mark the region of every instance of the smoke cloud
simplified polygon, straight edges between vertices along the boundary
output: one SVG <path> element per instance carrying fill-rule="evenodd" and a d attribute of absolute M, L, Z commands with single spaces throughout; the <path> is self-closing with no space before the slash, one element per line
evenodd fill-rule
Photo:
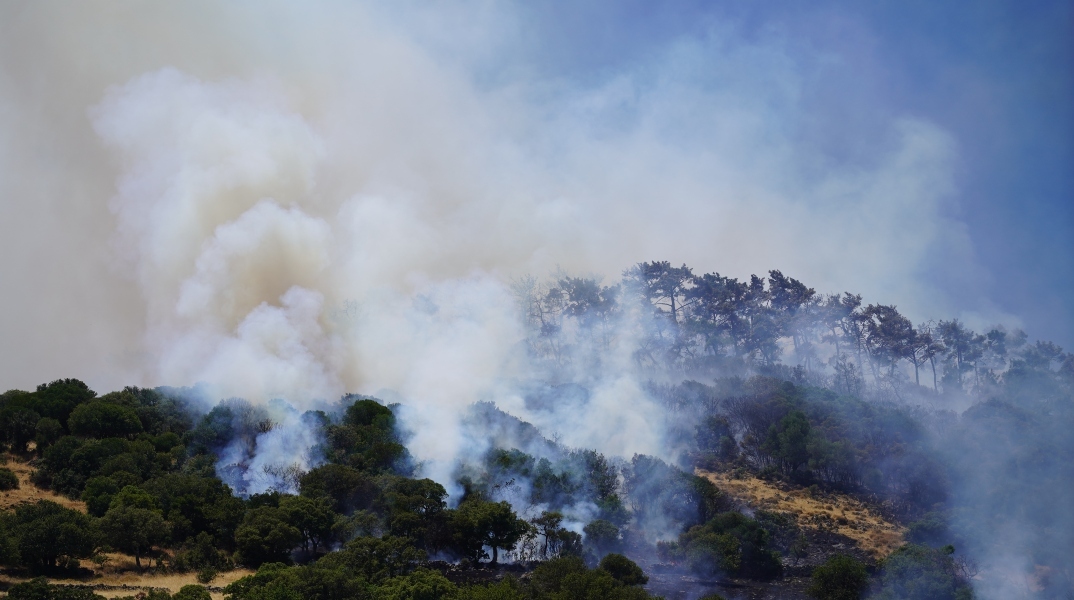
<path fill-rule="evenodd" d="M 269 410 L 278 426 L 222 453 L 219 467 L 238 490 L 251 494 L 285 483 L 290 465 L 305 469 L 318 461 L 303 410 L 322 407 L 344 393 L 390 394 L 401 401 L 400 416 L 422 473 L 453 489 L 458 461 L 476 461 L 490 446 L 464 423 L 470 405 L 488 400 L 568 447 L 592 448 L 616 457 L 644 453 L 674 461 L 678 449 L 663 437 L 662 413 L 632 363 L 640 317 L 626 310 L 610 347 L 599 346 L 583 332 L 565 331 L 581 357 L 574 368 L 550 374 L 527 357 L 525 317 L 516 294 L 520 278 L 558 273 L 615 275 L 636 262 L 656 259 L 741 278 L 776 267 L 822 291 L 850 290 L 898 308 L 914 321 L 957 314 L 973 328 L 1017 320 L 988 303 L 954 307 L 951 297 L 986 280 L 954 203 L 961 148 L 949 132 L 917 114 L 887 114 L 845 134 L 865 133 L 848 156 L 825 154 L 814 123 L 815 77 L 841 58 L 801 52 L 776 32 L 748 36 L 721 22 L 583 82 L 530 68 L 523 13 L 508 5 L 469 4 L 444 9 L 382 4 L 260 2 L 92 5 L 45 2 L 4 4 L 0 14 L 0 271 L 5 292 L 0 318 L 0 376 L 6 387 L 28 387 L 59 377 L 80 377 L 96 388 L 197 384 L 208 402 L 240 396 L 261 407 L 282 398 L 296 408 Z M 588 393 L 543 404 L 533 386 L 547 380 L 582 384 Z"/>
<path fill-rule="evenodd" d="M 528 407 L 516 383 L 536 375 L 522 352 L 523 322 L 509 282 L 526 274 L 617 272 L 635 262 L 659 257 L 739 276 L 777 266 L 825 289 L 851 288 L 882 298 L 897 297 L 912 317 L 944 300 L 918 276 L 929 254 L 942 248 L 970 274 L 976 269 L 958 224 L 946 217 L 957 147 L 938 126 L 912 116 L 891 119 L 886 137 L 865 162 L 817 164 L 808 145 L 795 137 L 796 123 L 807 118 L 799 62 L 778 39 L 745 42 L 727 27 L 674 44 L 631 69 L 574 89 L 524 74 L 491 84 L 481 78 L 518 23 L 508 9 L 465 8 L 481 18 L 469 44 L 431 34 L 428 25 L 446 14 L 324 4 L 303 12 L 286 5 L 131 6 L 107 12 L 43 3 L 12 8 L 3 54 L 3 155 L 6 244 L 25 242 L 41 269 L 24 269 L 21 259 L 5 259 L 5 280 L 46 300 L 38 309 L 14 299 L 4 320 L 6 380 L 23 385 L 63 374 L 81 376 L 98 386 L 207 383 L 214 398 L 285 399 L 301 407 L 348 392 L 394 391 L 407 401 L 412 453 L 442 482 L 465 445 L 458 424 L 463 407 L 488 399 L 566 443 L 628 456 L 635 452 L 669 456 L 660 438 L 659 413 L 631 368 L 628 335 L 584 378 L 592 397 L 551 411 Z M 56 352 L 53 341 L 65 326 L 69 342 Z M 40 233 L 58 241 L 46 251 L 36 240 Z"/>
<path fill-rule="evenodd" d="M 555 270 L 613 275 L 635 262 L 659 258 L 740 277 L 776 266 L 822 289 L 848 289 L 894 301 L 914 319 L 949 313 L 945 292 L 920 276 L 936 255 L 966 282 L 982 276 L 951 205 L 958 148 L 940 127 L 911 115 L 891 115 L 870 148 L 853 159 L 821 161 L 801 128 L 809 121 L 809 60 L 777 36 L 744 39 L 730 26 L 714 25 L 705 36 L 677 41 L 625 68 L 578 86 L 509 65 L 530 51 L 511 42 L 525 25 L 511 8 L 468 5 L 450 11 L 381 6 L 187 3 L 176 7 L 125 5 L 105 11 L 45 2 L 5 7 L 0 72 L 3 276 L 10 290 L 3 321 L 5 381 L 24 386 L 62 375 L 79 375 L 99 387 L 213 380 L 252 397 L 398 386 L 411 361 L 367 367 L 374 346 L 405 348 L 409 343 L 363 335 L 361 347 L 327 325 L 324 314 L 348 301 L 398 303 L 434 288 L 447 295 L 480 280 L 486 286 L 528 273 L 542 277 Z M 262 383 L 245 375 L 273 343 L 302 374 L 281 372 Z M 311 300 L 280 300 L 294 286 L 323 295 L 321 311 L 311 311 Z M 998 315 L 984 304 L 967 308 L 989 321 Z M 231 360 L 237 368 L 224 382 L 215 369 Z M 511 336 L 502 328 L 481 341 L 500 344 Z M 444 35 L 442 23 L 455 23 L 467 36 Z M 487 318 L 499 328 L 508 307 Z"/>

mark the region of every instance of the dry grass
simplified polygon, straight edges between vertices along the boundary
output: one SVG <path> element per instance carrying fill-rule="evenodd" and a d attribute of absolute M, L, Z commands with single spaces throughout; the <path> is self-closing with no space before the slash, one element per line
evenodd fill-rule
<path fill-rule="evenodd" d="M 137 571 L 132 557 L 120 554 L 109 554 L 110 560 L 103 569 L 97 569 L 95 565 L 83 560 L 81 566 L 94 569 L 94 577 L 87 579 L 50 579 L 51 583 L 66 585 L 86 585 L 94 587 L 94 592 L 108 598 L 124 596 L 133 596 L 141 592 L 145 592 L 152 588 L 166 588 L 171 594 L 179 591 L 183 586 L 193 584 L 203 585 L 196 580 L 196 573 L 149 574 Z M 214 588 L 222 588 L 232 582 L 254 572 L 247 569 L 240 569 L 221 573 L 208 585 Z M 0 580 L 9 583 L 18 583 L 27 579 L 0 576 Z M 223 599 L 223 592 L 210 590 L 211 596 L 215 599 Z"/>
<path fill-rule="evenodd" d="M 70 508 L 83 512 L 87 511 L 85 503 L 67 498 L 48 490 L 42 490 L 33 485 L 29 479 L 32 469 L 28 463 L 10 454 L 5 454 L 6 464 L 2 465 L 15 473 L 19 481 L 19 489 L 0 492 L 0 510 L 9 510 L 20 504 L 29 503 L 34 503 L 40 500 L 49 500 Z"/>
<path fill-rule="evenodd" d="M 834 493 L 826 494 L 822 497 L 813 497 L 807 489 L 802 488 L 787 490 L 780 489 L 771 483 L 751 476 L 737 479 L 731 478 L 729 473 L 710 472 L 699 470 L 697 474 L 708 479 L 725 492 L 754 509 L 783 512 L 795 515 L 799 526 L 803 528 L 835 532 L 854 540 L 862 550 L 868 552 L 878 559 L 885 557 L 904 543 L 905 528 L 886 520 L 866 504 L 848 496 Z"/>
<path fill-rule="evenodd" d="M 187 573 L 153 574 L 138 570 L 133 557 L 119 553 L 109 553 L 107 562 L 101 567 L 87 560 L 81 561 L 81 567 L 94 571 L 90 579 L 51 579 L 54 584 L 104 586 L 115 589 L 94 589 L 95 593 L 110 598 L 135 595 L 150 588 L 165 588 L 174 594 L 185 585 L 198 584 L 195 572 Z M 3 466 L 14 472 L 19 480 L 20 488 L 0 493 L 0 510 L 9 510 L 20 504 L 48 500 L 85 513 L 87 509 L 84 502 L 70 499 L 48 490 L 39 489 L 30 482 L 29 477 L 32 469 L 29 464 L 18 457 L 6 453 L 7 462 Z M 246 569 L 220 573 L 209 585 L 215 588 L 221 588 L 234 581 L 254 572 Z M 11 584 L 28 580 L 0 574 L 0 581 Z M 213 599 L 223 599 L 222 592 L 211 592 Z M 143 567 L 148 567 L 150 559 L 142 559 Z"/>

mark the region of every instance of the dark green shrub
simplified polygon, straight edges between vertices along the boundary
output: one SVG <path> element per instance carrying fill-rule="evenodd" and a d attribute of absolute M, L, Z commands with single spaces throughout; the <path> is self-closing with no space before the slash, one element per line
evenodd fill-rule
<path fill-rule="evenodd" d="M 585 544 L 590 547 L 599 555 L 601 555 L 618 550 L 621 544 L 619 528 L 609 521 L 597 519 L 591 522 L 585 526 L 583 530 L 585 534 Z"/>
<path fill-rule="evenodd" d="M 11 490 L 19 488 L 19 481 L 17 475 L 9 469 L 0 467 L 0 490 Z"/>
<path fill-rule="evenodd" d="M 103 596 L 95 594 L 89 588 L 81 587 L 49 584 L 46 578 L 40 576 L 30 581 L 13 585 L 8 592 L 8 598 L 14 600 L 106 600 Z"/>
<path fill-rule="evenodd" d="M 755 579 L 769 579 L 780 576 L 782 569 L 779 553 L 769 549 L 770 533 L 757 521 L 737 512 L 725 512 L 718 515 L 703 525 L 694 527 L 681 535 L 677 545 L 665 545 L 661 552 L 674 556 L 684 556 L 691 569 L 699 573 L 710 575 L 720 572 Z"/>
<path fill-rule="evenodd" d="M 626 585 L 643 585 L 648 582 L 648 578 L 637 564 L 622 554 L 613 553 L 605 556 L 599 563 L 599 568 L 609 573 L 617 580 Z"/>
<path fill-rule="evenodd" d="M 952 556 L 954 548 L 950 546 L 938 549 L 912 544 L 907 544 L 898 549 L 883 561 L 879 589 L 873 597 L 879 600 L 959 600 L 972 597 L 972 591 L 966 580 L 962 577 Z"/>
<path fill-rule="evenodd" d="M 172 600 L 211 600 L 211 596 L 208 590 L 203 586 L 194 584 L 190 584 L 182 587 L 177 593 L 172 596 Z"/>
<path fill-rule="evenodd" d="M 813 570 L 811 584 L 807 591 L 810 596 L 819 600 L 859 600 L 867 585 L 868 577 L 864 565 L 856 559 L 850 556 L 840 554 L 830 558 L 823 564 Z"/>
<path fill-rule="evenodd" d="M 135 411 L 128 407 L 101 401 L 96 401 L 80 405 L 72 411 L 68 420 L 68 429 L 74 435 L 97 438 L 118 437 L 128 436 L 139 433 L 143 430 L 142 425 Z"/>

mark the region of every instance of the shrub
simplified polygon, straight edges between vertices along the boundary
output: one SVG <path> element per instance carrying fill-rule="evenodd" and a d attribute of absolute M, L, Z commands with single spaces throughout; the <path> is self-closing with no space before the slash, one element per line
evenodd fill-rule
<path fill-rule="evenodd" d="M 759 522 L 737 512 L 723 512 L 703 525 L 692 528 L 680 536 L 677 546 L 667 545 L 661 549 L 662 554 L 684 556 L 691 569 L 702 574 L 713 574 L 720 571 L 739 576 L 758 579 L 770 579 L 781 575 L 782 565 L 778 553 L 769 549 L 770 534 Z"/>
<path fill-rule="evenodd" d="M 196 576 L 197 581 L 202 584 L 209 584 L 217 577 L 218 571 L 212 567 L 208 567 L 199 571 Z"/>
<path fill-rule="evenodd" d="M 200 585 L 190 584 L 182 587 L 177 593 L 172 596 L 172 600 L 211 600 L 211 596 L 207 589 Z"/>
<path fill-rule="evenodd" d="M 810 596 L 819 600 L 858 600 L 865 589 L 868 579 L 864 565 L 853 557 L 840 554 L 830 558 L 822 565 L 813 570 L 811 584 L 807 591 Z"/>
<path fill-rule="evenodd" d="M 617 550 L 620 544 L 620 533 L 619 528 L 612 523 L 606 520 L 599 519 L 591 522 L 584 527 L 585 539 L 586 544 L 592 547 L 598 555 L 602 555 Z"/>
<path fill-rule="evenodd" d="M 129 436 L 143 431 L 142 425 L 135 411 L 128 407 L 101 401 L 97 401 L 80 405 L 72 411 L 68 420 L 68 428 L 73 435 L 100 438 Z"/>
<path fill-rule="evenodd" d="M 17 476 L 10 469 L 4 468 L 0 468 L 0 490 L 11 490 L 19 488 L 19 482 Z"/>
<path fill-rule="evenodd" d="M 90 588 L 49 584 L 46 578 L 39 577 L 30 581 L 14 585 L 9 589 L 7 597 L 13 600 L 105 600 L 103 596 L 94 594 Z"/>
<path fill-rule="evenodd" d="M 912 544 L 906 544 L 887 557 L 882 564 L 882 570 L 879 580 L 879 589 L 874 597 L 880 600 L 958 600 L 962 598 L 972 597 L 972 591 L 966 580 L 960 573 L 952 556 L 955 550 L 950 546 L 938 549 Z"/>
<path fill-rule="evenodd" d="M 648 582 L 648 578 L 637 564 L 622 554 L 613 553 L 607 555 L 600 561 L 599 568 L 609 573 L 617 580 L 626 585 L 643 585 Z"/>

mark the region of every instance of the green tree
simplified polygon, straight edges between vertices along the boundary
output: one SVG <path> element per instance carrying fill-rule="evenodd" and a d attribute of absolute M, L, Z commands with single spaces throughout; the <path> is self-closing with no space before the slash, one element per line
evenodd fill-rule
<path fill-rule="evenodd" d="M 39 577 L 28 581 L 14 585 L 8 591 L 7 598 L 14 600 L 106 600 L 103 596 L 97 595 L 88 587 L 49 584 L 47 578 Z"/>
<path fill-rule="evenodd" d="M 560 591 L 563 581 L 570 575 L 584 573 L 587 569 L 585 562 L 582 558 L 574 556 L 556 558 L 542 563 L 533 571 L 530 581 L 533 589 L 538 597 L 552 597 Z"/>
<path fill-rule="evenodd" d="M 9 565 L 17 565 L 19 562 L 18 541 L 13 532 L 14 528 L 13 517 L 13 513 L 0 513 L 0 564 Z"/>
<path fill-rule="evenodd" d="M 89 516 L 47 500 L 43 500 L 33 504 L 25 504 L 17 507 L 13 519 L 12 533 L 17 540 L 19 555 L 24 563 L 35 568 L 51 568 L 92 555 L 98 544 L 97 529 Z"/>
<path fill-rule="evenodd" d="M 894 306 L 876 305 L 869 305 L 862 314 L 865 319 L 866 345 L 871 358 L 882 360 L 888 364 L 890 374 L 894 374 L 898 361 L 904 359 L 913 359 L 915 353 L 916 333 L 910 320 L 900 314 Z"/>
<path fill-rule="evenodd" d="M 394 536 L 410 537 L 419 548 L 433 550 L 442 545 L 447 514 L 445 510 L 447 493 L 443 486 L 429 479 L 410 479 L 396 476 L 386 479 L 384 498 L 388 508 L 387 522 L 389 531 Z"/>
<path fill-rule="evenodd" d="M 409 574 L 392 578 L 380 586 L 377 591 L 377 597 L 386 600 L 438 600 L 454 598 L 457 593 L 458 588 L 439 572 L 428 569 L 420 568 Z"/>
<path fill-rule="evenodd" d="M 11 490 L 19 488 L 19 480 L 15 473 L 6 468 L 0 467 L 0 490 Z"/>
<path fill-rule="evenodd" d="M 56 441 L 65 434 L 62 424 L 55 419 L 48 417 L 40 418 L 35 426 L 35 438 L 36 450 L 39 456 L 43 455 L 44 449 Z"/>
<path fill-rule="evenodd" d="M 647 583 L 649 579 L 638 565 L 622 554 L 612 553 L 605 556 L 599 563 L 599 568 L 611 574 L 613 578 L 626 585 L 643 585 Z"/>
<path fill-rule="evenodd" d="M 770 536 L 767 530 L 757 521 L 737 512 L 723 512 L 703 525 L 694 527 L 679 536 L 678 549 L 684 555 L 693 570 L 706 574 L 711 574 L 721 571 L 740 576 L 757 579 L 769 579 L 781 575 L 782 566 L 778 552 L 769 549 Z"/>
<path fill-rule="evenodd" d="M 320 559 L 317 563 L 328 568 L 343 568 L 375 584 L 379 583 L 389 578 L 406 574 L 425 562 L 427 554 L 414 546 L 408 538 L 385 536 L 381 538 L 360 537 L 350 541 L 339 551 L 331 553 Z"/>
<path fill-rule="evenodd" d="M 139 486 L 152 494 L 167 521 L 173 524 L 172 536 L 173 542 L 180 543 L 200 532 L 207 532 L 228 549 L 234 549 L 231 541 L 235 539 L 236 529 L 246 515 L 242 500 L 234 496 L 230 488 L 215 476 L 202 476 L 195 473 L 182 472 L 165 474 L 145 482 Z"/>
<path fill-rule="evenodd" d="M 13 453 L 26 453 L 27 444 L 35 438 L 36 432 L 36 426 L 41 417 L 37 412 L 25 407 L 16 406 L 14 407 L 7 407 L 0 411 L 0 432 L 3 436 L 3 440 L 9 444 Z"/>
<path fill-rule="evenodd" d="M 97 438 L 132 436 L 144 430 L 136 412 L 128 407 L 103 401 L 95 401 L 79 405 L 73 410 L 68 420 L 68 430 L 74 435 Z"/>
<path fill-rule="evenodd" d="M 761 446 L 762 450 L 778 461 L 782 472 L 789 475 L 808 463 L 809 459 L 810 425 L 807 417 L 803 412 L 795 410 L 783 417 L 778 424 L 770 426 L 765 441 Z"/>
<path fill-rule="evenodd" d="M 81 500 L 86 503 L 89 514 L 96 517 L 102 517 L 107 511 L 115 494 L 120 490 L 119 486 L 113 478 L 101 476 L 91 478 L 87 481 L 81 495 Z"/>
<path fill-rule="evenodd" d="M 182 587 L 177 593 L 172 596 L 172 600 L 211 600 L 211 596 L 209 592 L 204 586 L 194 584 L 190 584 Z"/>
<path fill-rule="evenodd" d="M 336 464 L 326 464 L 311 470 L 302 476 L 300 482 L 301 495 L 309 497 L 327 496 L 333 500 L 333 510 L 339 513 L 348 514 L 357 510 L 365 510 L 371 508 L 380 491 L 371 477 L 349 466 Z"/>
<path fill-rule="evenodd" d="M 138 508 L 155 511 L 159 511 L 159 506 L 153 495 L 141 488 L 133 485 L 129 485 L 124 487 L 113 495 L 112 499 L 109 504 L 109 508 L 124 507 Z"/>
<path fill-rule="evenodd" d="M 337 515 L 332 511 L 329 501 L 324 498 L 312 498 L 300 496 L 287 496 L 280 499 L 279 507 L 286 521 L 300 532 L 303 551 L 307 556 L 311 551 L 316 552 L 319 546 L 328 544 Z"/>
<path fill-rule="evenodd" d="M 563 514 L 557 511 L 544 511 L 540 516 L 533 520 L 532 524 L 536 527 L 543 540 L 541 552 L 541 556 L 547 558 L 551 549 L 553 555 L 555 552 L 555 545 L 559 538 L 560 526 L 564 518 Z"/>
<path fill-rule="evenodd" d="M 175 555 L 173 563 L 179 571 L 196 570 L 201 571 L 210 570 L 224 570 L 231 566 L 228 555 L 217 548 L 217 544 L 210 534 L 206 532 L 201 532 L 191 538 L 179 548 Z"/>
<path fill-rule="evenodd" d="M 459 588 L 457 600 L 524 600 L 525 596 L 522 588 L 515 578 L 509 576 L 498 582 L 485 585 L 470 585 Z"/>
<path fill-rule="evenodd" d="M 729 420 L 723 416 L 712 415 L 703 420 L 701 424 L 697 426 L 695 437 L 698 449 L 701 454 L 714 457 L 720 460 L 733 460 L 737 454 L 737 444 L 734 437 Z"/>
<path fill-rule="evenodd" d="M 47 384 L 41 384 L 37 386 L 35 394 L 41 407 L 40 411 L 43 416 L 54 418 L 61 422 L 65 422 L 73 409 L 80 404 L 93 400 L 98 395 L 82 381 L 75 379 L 63 379 L 53 381 Z"/>
<path fill-rule="evenodd" d="M 288 522 L 284 513 L 277 507 L 263 506 L 247 511 L 242 523 L 235 531 L 235 540 L 239 555 L 239 561 L 248 566 L 255 567 L 267 562 L 290 562 L 290 552 L 302 541 L 302 532 Z"/>
<path fill-rule="evenodd" d="M 582 559 L 575 557 L 554 559 L 539 566 L 532 574 L 531 583 L 534 597 L 579 600 L 639 600 L 651 597 L 644 590 L 637 586 L 625 585 L 603 569 L 588 570 Z"/>
<path fill-rule="evenodd" d="M 454 521 L 457 535 L 461 536 L 464 547 L 468 548 L 472 558 L 482 556 L 481 546 L 489 546 L 492 550 L 492 564 L 497 564 L 499 549 L 512 550 L 518 541 L 529 529 L 529 524 L 518 517 L 511 509 L 511 505 L 505 501 L 495 502 L 474 499 L 463 502 L 456 511 Z"/>
<path fill-rule="evenodd" d="M 823 564 L 814 569 L 811 578 L 811 584 L 807 591 L 810 596 L 819 600 L 858 600 L 864 592 L 868 583 L 868 577 L 864 565 L 856 559 L 847 555 L 839 554 L 830 558 Z"/>
<path fill-rule="evenodd" d="M 585 541 L 587 545 L 591 546 L 598 555 L 602 555 L 617 550 L 620 545 L 620 530 L 612 523 L 606 520 L 598 519 L 591 522 L 584 527 Z"/>
<path fill-rule="evenodd" d="M 369 599 L 374 597 L 369 583 L 362 577 L 344 568 L 334 564 L 330 566 L 320 560 L 310 565 L 295 567 L 288 567 L 280 563 L 266 563 L 259 568 L 256 574 L 239 579 L 225 588 L 225 596 L 233 600 L 338 600 Z"/>
<path fill-rule="evenodd" d="M 953 558 L 954 548 L 950 546 L 939 549 L 934 549 L 918 545 L 908 544 L 899 548 L 883 561 L 879 582 L 879 589 L 873 597 L 879 600 L 960 600 L 964 598 L 972 598 L 972 591 L 968 584 L 960 575 Z"/>
<path fill-rule="evenodd" d="M 135 557 L 137 568 L 141 568 L 140 559 L 153 545 L 163 542 L 167 537 L 169 527 L 158 511 L 121 504 L 117 495 L 109 509 L 101 519 L 99 525 L 105 539 L 111 546 L 131 554 Z"/>

